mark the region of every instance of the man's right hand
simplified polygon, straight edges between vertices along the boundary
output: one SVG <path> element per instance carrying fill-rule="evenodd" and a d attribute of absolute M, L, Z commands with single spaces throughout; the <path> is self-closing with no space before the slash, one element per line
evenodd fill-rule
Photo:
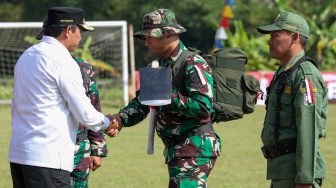
<path fill-rule="evenodd" d="M 106 134 L 110 137 L 115 137 L 119 132 L 122 128 L 122 124 L 121 119 L 117 114 L 107 114 L 106 117 L 108 117 L 110 121 L 110 124 L 108 128 L 104 130 L 105 134 Z"/>

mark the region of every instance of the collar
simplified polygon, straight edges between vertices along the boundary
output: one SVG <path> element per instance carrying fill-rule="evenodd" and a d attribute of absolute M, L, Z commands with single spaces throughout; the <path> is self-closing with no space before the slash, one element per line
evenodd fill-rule
<path fill-rule="evenodd" d="M 44 42 L 55 45 L 59 48 L 66 50 L 69 54 L 70 53 L 68 49 L 61 43 L 56 39 L 56 38 L 44 35 L 42 39 L 41 38 L 41 42 Z"/>
<path fill-rule="evenodd" d="M 280 67 L 282 68 L 280 69 L 279 74 L 284 71 L 286 71 L 292 67 L 299 59 L 305 55 L 305 51 L 303 50 L 301 51 L 291 58 L 289 62 L 285 65 Z"/>
<path fill-rule="evenodd" d="M 184 51 L 187 50 L 187 49 L 181 40 L 179 43 L 172 52 L 170 57 L 168 58 L 166 58 L 162 57 L 161 60 L 163 61 L 160 61 L 160 65 L 162 65 L 166 67 L 168 67 L 174 64 L 181 54 L 183 50 Z"/>

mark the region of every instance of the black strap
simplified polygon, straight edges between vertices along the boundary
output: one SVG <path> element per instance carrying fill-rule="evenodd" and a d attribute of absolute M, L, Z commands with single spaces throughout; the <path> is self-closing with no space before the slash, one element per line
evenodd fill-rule
<path fill-rule="evenodd" d="M 173 75 L 175 79 L 173 79 L 175 83 L 176 82 L 177 82 L 177 86 L 182 87 L 183 87 L 183 78 L 179 78 L 182 76 L 181 71 L 183 67 L 183 65 L 186 59 L 192 54 L 197 53 L 194 51 L 192 51 L 189 47 L 188 50 L 186 50 L 182 51 L 180 55 L 177 59 L 172 66 L 173 66 Z"/>
<path fill-rule="evenodd" d="M 276 107 L 275 126 L 274 137 L 276 145 L 278 143 L 279 135 L 280 122 L 281 118 L 280 119 L 281 103 L 281 96 L 284 90 L 285 86 L 291 75 L 301 63 L 305 61 L 309 61 L 312 63 L 317 67 L 317 66 L 314 60 L 307 56 L 304 56 L 300 58 L 292 67 L 285 71 L 280 74 L 280 79 L 276 88 L 276 94 L 277 96 Z M 270 87 L 272 84 L 275 78 L 275 75 L 274 75 L 269 87 L 265 90 L 267 90 L 267 97 L 265 102 L 266 106 L 266 110 L 268 105 L 268 100 L 270 91 Z"/>

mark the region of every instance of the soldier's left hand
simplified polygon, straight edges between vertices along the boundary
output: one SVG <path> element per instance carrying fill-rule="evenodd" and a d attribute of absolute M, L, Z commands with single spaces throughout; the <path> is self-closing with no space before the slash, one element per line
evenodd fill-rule
<path fill-rule="evenodd" d="M 90 171 L 94 171 L 102 165 L 102 158 L 99 156 L 90 156 Z"/>

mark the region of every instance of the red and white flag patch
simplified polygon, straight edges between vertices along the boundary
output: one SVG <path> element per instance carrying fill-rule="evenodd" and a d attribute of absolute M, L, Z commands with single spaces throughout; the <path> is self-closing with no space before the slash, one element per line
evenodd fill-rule
<path fill-rule="evenodd" d="M 306 92 L 305 99 L 304 103 L 309 105 L 310 104 L 314 104 L 315 102 L 315 98 L 313 90 L 313 86 L 312 85 L 311 80 L 312 79 L 308 78 L 304 80 L 306 87 Z"/>
<path fill-rule="evenodd" d="M 199 67 L 202 65 L 197 64 L 194 66 L 196 70 L 203 86 L 204 85 L 207 83 L 204 75 L 202 71 L 202 68 Z"/>

